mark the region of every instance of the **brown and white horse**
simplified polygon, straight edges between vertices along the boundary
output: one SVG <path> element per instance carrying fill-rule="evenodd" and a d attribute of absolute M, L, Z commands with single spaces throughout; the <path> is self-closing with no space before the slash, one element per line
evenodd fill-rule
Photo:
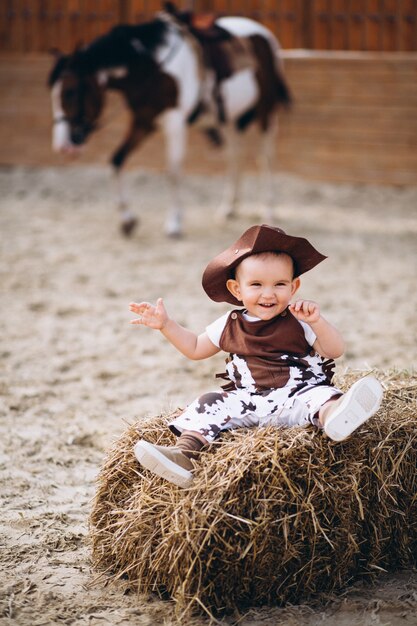
<path fill-rule="evenodd" d="M 123 232 L 130 235 L 137 221 L 126 204 L 119 174 L 126 158 L 155 128 L 162 128 L 166 140 L 167 170 L 172 189 L 166 224 L 167 235 L 176 236 L 182 234 L 182 206 L 180 196 L 181 169 L 186 147 L 187 124 L 197 123 L 214 143 L 221 144 L 225 135 L 229 162 L 230 188 L 221 210 L 224 217 L 234 214 L 239 198 L 239 135 L 255 120 L 259 125 L 262 139 L 261 152 L 263 172 L 267 180 L 270 171 L 279 106 L 289 106 L 291 97 L 283 75 L 279 44 L 270 31 L 255 21 L 241 17 L 224 17 L 216 19 L 187 12 L 178 12 L 172 3 L 166 3 L 164 11 L 156 14 L 153 20 L 139 25 L 120 25 L 70 55 L 58 55 L 48 81 L 51 90 L 53 119 L 53 150 L 75 154 L 94 130 L 105 105 L 105 93 L 107 89 L 117 90 L 122 94 L 131 113 L 130 127 L 125 138 L 113 155 L 111 161 L 117 175 Z"/>

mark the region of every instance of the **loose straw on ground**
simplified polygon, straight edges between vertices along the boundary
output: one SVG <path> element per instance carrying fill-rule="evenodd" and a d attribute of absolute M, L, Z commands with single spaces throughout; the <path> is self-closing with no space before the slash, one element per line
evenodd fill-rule
<path fill-rule="evenodd" d="M 183 490 L 141 469 L 133 454 L 133 446 L 140 437 L 165 446 L 175 442 L 166 425 L 170 416 L 161 416 L 132 424 L 111 449 L 100 473 L 90 520 L 94 568 L 113 578 L 124 578 L 140 593 L 156 592 L 175 601 L 180 615 L 203 610 L 212 615 L 257 606 L 304 602 L 308 599 L 339 590 L 357 579 L 417 564 L 417 499 L 416 495 L 417 439 L 417 375 L 412 372 L 377 372 L 386 389 L 381 410 L 345 442 L 335 444 L 314 428 L 266 429 L 237 430 L 223 435 L 220 441 L 203 454 L 196 465 L 194 485 L 189 489 Z M 338 378 L 337 384 L 345 389 L 366 372 L 352 372 Z"/>

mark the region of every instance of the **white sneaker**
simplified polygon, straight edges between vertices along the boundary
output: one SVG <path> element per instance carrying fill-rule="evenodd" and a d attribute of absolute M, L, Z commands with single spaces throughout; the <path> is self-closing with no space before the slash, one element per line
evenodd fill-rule
<path fill-rule="evenodd" d="M 377 379 L 372 376 L 367 376 L 353 384 L 351 388 L 338 400 L 330 408 L 324 424 L 324 431 L 332 440 L 341 441 L 345 439 L 367 420 L 376 413 L 380 406 L 383 395 L 383 388 Z"/>
<path fill-rule="evenodd" d="M 189 487 L 193 481 L 193 476 L 190 470 L 193 468 L 191 460 L 183 454 L 179 448 L 173 446 L 169 447 L 159 446 L 140 439 L 134 447 L 134 453 L 137 459 L 142 466 L 147 469 L 166 480 L 184 488 Z"/>

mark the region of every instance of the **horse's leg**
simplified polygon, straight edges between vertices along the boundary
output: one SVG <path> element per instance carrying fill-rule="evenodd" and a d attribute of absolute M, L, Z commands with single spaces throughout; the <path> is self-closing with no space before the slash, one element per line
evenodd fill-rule
<path fill-rule="evenodd" d="M 125 139 L 115 152 L 111 160 L 115 175 L 117 198 L 117 205 L 121 215 L 121 231 L 127 236 L 131 235 L 137 224 L 138 220 L 131 211 L 128 205 L 124 183 L 122 176 L 122 167 L 127 157 L 143 140 L 149 134 L 149 130 L 140 126 L 133 120 Z"/>
<path fill-rule="evenodd" d="M 116 194 L 116 199 L 117 207 L 120 213 L 121 219 L 121 230 L 126 236 L 130 236 L 138 223 L 138 219 L 131 210 L 128 204 L 123 175 L 120 167 L 114 167 L 114 171 Z"/>
<path fill-rule="evenodd" d="M 261 132 L 261 142 L 259 154 L 260 184 L 260 188 L 262 191 L 262 210 L 264 214 L 265 220 L 268 224 L 273 224 L 274 220 L 274 216 L 275 196 L 273 186 L 273 178 L 272 173 L 276 155 L 276 144 L 278 128 L 278 118 L 275 113 L 270 119 L 270 123 L 268 129 Z"/>
<path fill-rule="evenodd" d="M 185 119 L 183 113 L 179 110 L 175 109 L 166 112 L 162 121 L 166 142 L 166 150 L 168 181 L 170 188 L 170 201 L 165 226 L 165 231 L 168 236 L 173 237 L 181 237 L 183 228 L 183 208 L 180 191 L 180 179 L 185 152 L 187 131 Z"/>
<path fill-rule="evenodd" d="M 224 128 L 226 139 L 227 178 L 226 187 L 221 203 L 217 211 L 216 216 L 220 221 L 224 221 L 225 219 L 235 217 L 240 199 L 241 177 L 241 162 L 243 143 L 241 133 L 237 132 L 233 127 L 228 126 Z"/>

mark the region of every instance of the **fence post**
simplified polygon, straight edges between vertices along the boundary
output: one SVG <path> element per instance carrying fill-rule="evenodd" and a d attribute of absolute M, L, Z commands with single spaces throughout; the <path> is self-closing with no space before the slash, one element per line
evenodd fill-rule
<path fill-rule="evenodd" d="M 118 5 L 118 22 L 121 24 L 125 24 L 129 22 L 130 14 L 129 6 L 130 4 L 129 0 L 119 0 Z"/>
<path fill-rule="evenodd" d="M 300 5 L 301 14 L 300 19 L 301 30 L 300 35 L 300 47 L 306 49 L 311 49 L 313 44 L 312 35 L 312 23 L 310 11 L 313 4 L 314 6 L 314 1 L 310 0 L 301 0 Z"/>

